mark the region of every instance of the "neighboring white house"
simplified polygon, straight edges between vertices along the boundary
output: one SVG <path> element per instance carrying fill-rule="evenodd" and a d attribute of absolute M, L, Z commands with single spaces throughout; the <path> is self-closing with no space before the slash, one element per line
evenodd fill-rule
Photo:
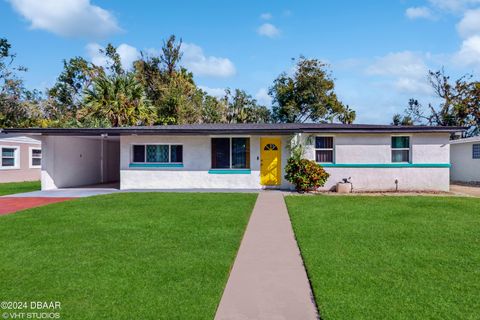
<path fill-rule="evenodd" d="M 118 181 L 121 189 L 190 189 L 215 188 L 230 189 L 293 188 L 284 177 L 284 170 L 292 141 L 298 141 L 305 145 L 305 157 L 317 161 L 331 174 L 324 189 L 330 189 L 344 178 L 351 178 L 355 190 L 371 191 L 386 190 L 423 190 L 448 191 L 450 178 L 450 152 L 449 138 L 452 132 L 462 131 L 462 127 L 448 127 L 322 124 L 199 124 L 195 125 L 77 129 L 50 128 L 44 129 L 8 129 L 7 132 L 37 135 L 42 141 L 43 152 L 42 173 L 42 189 L 50 189 L 79 186 Z"/>
<path fill-rule="evenodd" d="M 475 137 L 460 139 L 451 141 L 450 151 L 451 162 L 452 166 L 451 171 L 451 180 L 457 182 L 480 183 L 480 135 Z"/>
<path fill-rule="evenodd" d="M 0 132 L 0 183 L 30 181 L 40 180 L 42 151 L 40 141 L 24 136 L 1 134 Z"/>

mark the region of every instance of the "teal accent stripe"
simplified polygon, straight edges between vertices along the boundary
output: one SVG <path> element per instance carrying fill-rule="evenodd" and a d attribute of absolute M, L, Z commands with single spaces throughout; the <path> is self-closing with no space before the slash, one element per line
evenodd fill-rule
<path fill-rule="evenodd" d="M 179 163 L 130 163 L 129 166 L 131 168 L 183 168 L 184 166 L 183 164 Z"/>
<path fill-rule="evenodd" d="M 251 169 L 212 169 L 207 172 L 210 174 L 251 174 Z"/>
<path fill-rule="evenodd" d="M 374 164 L 349 164 L 339 163 L 341 164 L 335 163 L 336 164 L 330 163 L 318 163 L 323 167 L 351 168 L 450 168 L 452 164 L 446 163 L 396 163 Z"/>

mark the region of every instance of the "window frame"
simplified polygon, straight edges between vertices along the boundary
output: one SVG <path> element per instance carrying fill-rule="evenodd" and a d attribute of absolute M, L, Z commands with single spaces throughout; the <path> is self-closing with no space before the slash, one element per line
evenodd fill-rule
<path fill-rule="evenodd" d="M 42 149 L 39 147 L 29 147 L 29 168 L 34 169 L 41 168 L 41 164 L 39 165 L 33 165 L 33 158 L 34 160 L 33 154 L 33 150 L 40 150 L 41 154 L 40 153 L 40 157 L 35 157 L 36 159 L 40 159 L 41 163 L 42 163 L 43 156 Z"/>
<path fill-rule="evenodd" d="M 391 135 L 390 138 L 390 159 L 391 163 L 408 164 L 412 163 L 412 135 L 404 134 L 399 134 L 397 135 Z M 408 148 L 393 148 L 393 138 L 396 137 L 408 137 L 409 139 L 409 144 Z M 408 152 L 408 161 L 398 161 L 394 162 L 393 159 L 393 153 L 394 149 L 396 151 L 403 151 L 407 150 Z"/>
<path fill-rule="evenodd" d="M 321 164 L 334 164 L 335 162 L 335 156 L 336 154 L 335 149 L 336 145 L 335 136 L 333 135 L 316 135 L 314 136 L 315 138 L 313 143 L 314 149 L 314 159 L 316 163 Z M 317 150 L 320 151 L 332 151 L 332 161 L 330 162 L 316 162 L 317 158 L 316 154 Z M 316 139 L 319 138 L 332 138 L 332 148 L 316 148 Z"/>
<path fill-rule="evenodd" d="M 184 144 L 182 143 L 175 143 L 171 142 L 173 143 L 132 143 L 130 149 L 130 163 L 133 164 L 184 164 Z M 147 146 L 150 145 L 155 146 L 160 145 L 164 145 L 168 146 L 168 157 L 169 161 L 167 162 L 148 162 L 147 159 Z M 171 156 L 172 154 L 171 149 L 172 145 L 177 146 L 182 146 L 182 162 L 172 162 L 171 160 Z M 134 146 L 144 146 L 144 162 L 135 162 L 134 159 Z"/>
<path fill-rule="evenodd" d="M 472 159 L 475 160 L 480 160 L 480 143 L 473 143 L 472 146 Z M 479 148 L 477 149 L 479 150 L 475 150 L 475 147 Z"/>
<path fill-rule="evenodd" d="M 247 136 L 241 135 L 243 136 L 210 136 L 210 170 L 251 170 L 251 136 Z M 227 168 L 215 168 L 213 167 L 212 158 L 212 150 L 213 152 L 212 144 L 212 140 L 216 138 L 230 139 L 229 140 L 229 167 Z M 233 156 L 233 148 L 232 139 L 234 139 L 235 138 L 243 138 L 248 139 L 248 151 L 247 153 L 248 157 L 247 159 L 248 167 L 244 168 L 232 168 Z"/>
<path fill-rule="evenodd" d="M 20 169 L 20 155 L 21 149 L 20 151 L 20 146 L 4 145 L 0 145 L 0 170 L 16 170 Z M 3 157 L 3 149 L 14 149 L 14 156 L 12 157 Z M 3 158 L 13 158 L 14 160 L 14 166 L 3 166 Z"/>

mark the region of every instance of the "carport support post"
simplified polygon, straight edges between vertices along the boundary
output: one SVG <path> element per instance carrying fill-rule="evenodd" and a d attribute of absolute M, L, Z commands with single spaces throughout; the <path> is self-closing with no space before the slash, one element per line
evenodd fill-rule
<path fill-rule="evenodd" d="M 108 135 L 109 134 L 101 134 L 101 150 L 100 165 L 101 181 L 102 185 L 104 182 L 104 160 L 105 156 L 104 154 L 105 150 L 104 145 L 104 140 L 107 139 Z"/>

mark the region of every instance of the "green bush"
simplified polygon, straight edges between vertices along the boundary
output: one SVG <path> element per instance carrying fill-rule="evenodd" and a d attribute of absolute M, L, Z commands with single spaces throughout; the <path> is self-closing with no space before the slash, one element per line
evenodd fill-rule
<path fill-rule="evenodd" d="M 324 170 L 322 166 L 313 161 L 305 159 L 298 159 L 298 157 L 292 157 L 288 159 L 285 169 L 286 174 L 285 179 L 294 184 L 297 191 L 302 192 L 311 191 L 323 186 L 327 180 L 330 175 Z"/>

